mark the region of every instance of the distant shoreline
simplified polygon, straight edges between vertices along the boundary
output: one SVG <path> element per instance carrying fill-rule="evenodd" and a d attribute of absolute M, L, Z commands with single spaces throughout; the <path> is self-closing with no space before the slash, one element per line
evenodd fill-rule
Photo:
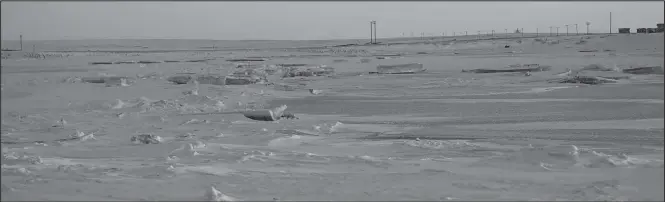
<path fill-rule="evenodd" d="M 505 34 L 497 34 L 493 37 L 485 35 L 439 36 L 421 37 L 379 38 L 379 43 L 375 44 L 367 43 L 368 39 L 361 40 L 353 39 L 325 40 L 251 40 L 247 41 L 239 40 L 217 40 L 195 39 L 108 39 L 92 40 L 88 39 L 84 40 L 36 40 L 32 41 L 24 40 L 24 43 L 47 42 L 65 41 L 69 42 L 96 41 L 153 41 L 157 40 L 162 41 L 210 41 L 210 43 L 219 42 L 321 42 L 321 45 L 297 47 L 262 47 L 252 48 L 220 47 L 216 48 L 210 47 L 205 47 L 182 49 L 138 49 L 134 48 L 116 49 L 97 49 L 81 50 L 82 48 L 78 48 L 78 50 L 40 50 L 37 52 L 72 53 L 84 53 L 88 52 L 99 53 L 162 53 L 185 52 L 206 52 L 229 51 L 277 50 L 314 49 L 352 47 L 357 47 L 401 45 L 407 45 L 448 42 L 454 41 L 461 42 L 495 40 L 510 40 L 534 38 L 545 37 L 555 38 L 562 37 L 576 37 L 604 35 L 609 35 L 609 33 L 599 33 L 581 34 L 577 35 L 573 34 L 567 36 L 561 33 L 557 36 L 550 36 L 549 33 L 539 33 L 537 36 L 536 33 L 508 33 L 513 36 L 504 37 Z M 2 49 L 2 52 L 17 52 L 22 51 L 15 48 Z M 23 52 L 31 52 L 32 49 L 24 47 Z M 619 33 L 612 33 L 612 35 L 619 35 Z M 6 44 L 4 40 L 2 44 Z M 637 33 L 630 33 L 634 35 Z"/>
<path fill-rule="evenodd" d="M 171 41 L 175 40 L 194 41 L 227 41 L 258 42 L 268 42 L 272 41 L 279 42 L 288 42 L 297 41 L 310 42 L 341 41 L 356 41 L 354 40 L 367 41 L 369 38 L 352 38 L 346 39 L 342 38 L 336 39 L 325 39 L 303 40 L 274 39 L 241 39 L 237 40 L 219 39 L 170 39 L 166 38 L 162 39 L 154 39 L 148 38 L 142 39 L 138 38 L 114 39 L 101 38 L 99 39 L 60 39 L 38 40 L 32 40 L 26 39 L 22 41 L 27 42 L 43 42 L 66 41 L 129 41 L 134 40 L 138 41 L 155 40 L 166 40 Z M 380 40 L 408 40 L 419 39 L 422 37 L 417 37 L 400 37 L 378 38 Z M 449 36 L 426 36 L 423 38 L 439 38 L 462 37 L 465 35 Z M 2 42 L 19 42 L 19 40 L 13 39 L 3 39 Z M 590 33 L 587 35 L 597 35 L 610 34 L 610 33 Z M 495 36 L 505 35 L 505 33 L 495 33 Z M 477 34 L 470 34 L 466 36 L 468 37 L 477 36 Z M 544 32 L 539 34 L 543 36 L 550 34 Z M 534 35 L 537 33 L 523 33 L 526 35 Z M 520 34 L 522 33 L 508 33 L 512 35 Z M 559 33 L 559 36 L 565 35 L 565 33 Z M 584 35 L 582 32 L 578 35 Z M 632 34 L 639 34 L 637 33 L 629 33 Z M 611 33 L 613 34 L 620 34 L 618 33 Z M 487 36 L 485 35 L 479 35 L 482 36 Z"/>

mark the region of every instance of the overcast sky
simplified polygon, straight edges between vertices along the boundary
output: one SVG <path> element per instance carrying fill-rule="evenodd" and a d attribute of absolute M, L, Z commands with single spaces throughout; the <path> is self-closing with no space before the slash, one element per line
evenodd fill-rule
<path fill-rule="evenodd" d="M 454 31 L 459 33 L 496 30 L 501 33 L 523 27 L 525 32 L 535 32 L 537 27 L 542 32 L 549 32 L 549 26 L 559 26 L 559 32 L 565 33 L 565 25 L 578 23 L 580 32 L 586 32 L 586 20 L 591 22 L 591 32 L 609 32 L 609 12 L 613 13 L 613 28 L 624 27 L 636 28 L 641 27 L 654 27 L 664 19 L 663 1 L 638 2 L 634 1 L 618 2 L 434 2 L 254 2 L 62 2 L 49 2 L 2 2 L 1 11 L 2 40 L 15 39 L 22 33 L 25 39 L 40 40 L 75 39 L 127 39 L 158 38 L 235 40 L 242 39 L 273 39 L 296 40 L 350 38 L 367 38 L 369 34 L 369 21 L 376 19 L 379 37 L 411 36 L 412 31 L 415 37 L 422 33 L 440 35 L 445 31 L 449 36 Z M 569 32 L 576 32 L 572 25 Z"/>

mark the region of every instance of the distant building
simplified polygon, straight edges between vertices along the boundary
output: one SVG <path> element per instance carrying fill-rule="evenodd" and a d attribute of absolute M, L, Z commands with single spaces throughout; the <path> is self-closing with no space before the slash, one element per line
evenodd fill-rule
<path fill-rule="evenodd" d="M 657 26 L 657 32 L 665 32 L 665 24 L 663 23 L 658 23 Z"/>
<path fill-rule="evenodd" d="M 647 28 L 647 33 L 656 33 L 658 29 L 656 28 Z"/>
<path fill-rule="evenodd" d="M 637 33 L 647 33 L 647 28 L 637 28 Z"/>
<path fill-rule="evenodd" d="M 630 28 L 619 28 L 618 31 L 620 33 L 630 33 Z"/>

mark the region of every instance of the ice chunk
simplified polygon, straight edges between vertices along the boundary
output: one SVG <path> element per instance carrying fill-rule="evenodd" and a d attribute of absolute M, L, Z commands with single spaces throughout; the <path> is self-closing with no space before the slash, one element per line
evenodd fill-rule
<path fill-rule="evenodd" d="M 127 77 L 115 76 L 100 76 L 98 77 L 85 77 L 81 78 L 81 81 L 87 83 L 91 83 L 110 84 L 121 84 L 123 79 L 125 80 L 125 83 L 127 83 L 128 79 Z"/>
<path fill-rule="evenodd" d="M 186 144 L 181 147 L 170 152 L 168 156 L 171 157 L 187 157 L 199 155 L 199 153 L 195 151 L 195 149 L 193 145 L 191 144 Z"/>
<path fill-rule="evenodd" d="M 168 78 L 167 77 L 167 81 L 177 84 L 186 84 L 188 83 L 193 79 L 191 75 L 174 75 L 176 76 L 172 76 Z"/>
<path fill-rule="evenodd" d="M 311 94 L 316 95 L 321 94 L 323 91 L 322 90 L 312 89 L 308 89 Z"/>
<path fill-rule="evenodd" d="M 220 202 L 229 202 L 236 201 L 236 199 L 226 195 L 222 193 L 214 187 L 212 186 L 208 189 L 207 189 L 204 196 L 207 201 Z"/>
<path fill-rule="evenodd" d="M 228 85 L 247 85 L 256 83 L 260 81 L 260 78 L 258 78 L 254 76 L 247 76 L 241 77 L 227 76 L 225 79 L 225 84 Z"/>
<path fill-rule="evenodd" d="M 376 67 L 377 71 L 377 73 L 382 74 L 404 74 L 420 72 L 425 71 L 423 68 L 423 64 L 417 63 L 410 63 L 408 64 L 388 65 L 380 65 Z"/>
<path fill-rule="evenodd" d="M 266 121 L 276 121 L 280 119 L 286 114 L 284 112 L 287 108 L 286 104 L 281 106 L 270 110 L 265 109 L 250 111 L 243 112 L 243 115 L 248 118 L 253 120 Z M 292 118 L 296 117 L 291 115 L 293 114 L 287 114 L 286 118 Z"/>
<path fill-rule="evenodd" d="M 481 73 L 500 73 L 519 72 L 536 72 L 549 71 L 551 68 L 551 66 L 540 66 L 540 65 L 536 67 L 518 68 L 512 69 L 480 69 L 466 70 L 462 70 L 462 72 Z"/>
<path fill-rule="evenodd" d="M 197 81 L 201 84 L 220 85 L 225 85 L 225 81 L 226 77 L 222 75 L 206 74 L 208 75 L 199 75 L 196 80 Z"/>
<path fill-rule="evenodd" d="M 136 144 L 158 144 L 162 142 L 163 141 L 161 137 L 156 135 L 150 134 L 142 134 L 134 136 L 133 136 L 130 141 Z"/>
<path fill-rule="evenodd" d="M 561 80 L 560 83 L 580 83 L 594 85 L 606 83 L 616 83 L 617 81 L 613 79 L 604 78 L 600 77 L 582 76 L 576 76 L 567 78 Z"/>
<path fill-rule="evenodd" d="M 335 72 L 334 68 L 322 65 L 323 66 L 307 67 L 292 67 L 286 68 L 284 72 L 283 77 L 303 77 L 320 76 L 331 75 Z"/>
<path fill-rule="evenodd" d="M 663 72 L 664 74 L 663 67 L 659 66 L 646 66 L 642 67 L 637 67 L 626 69 L 623 70 L 623 73 L 636 74 L 661 74 L 662 76 Z"/>

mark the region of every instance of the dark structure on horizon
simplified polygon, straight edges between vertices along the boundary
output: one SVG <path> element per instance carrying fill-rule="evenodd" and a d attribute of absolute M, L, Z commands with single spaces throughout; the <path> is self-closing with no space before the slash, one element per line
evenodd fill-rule
<path fill-rule="evenodd" d="M 659 32 L 665 32 L 665 24 L 663 23 L 658 23 L 657 26 L 656 31 Z"/>
<path fill-rule="evenodd" d="M 628 33 L 629 35 L 630 31 L 630 28 L 619 28 L 618 31 L 618 33 Z"/>
<path fill-rule="evenodd" d="M 637 33 L 647 33 L 647 28 L 637 28 Z"/>

